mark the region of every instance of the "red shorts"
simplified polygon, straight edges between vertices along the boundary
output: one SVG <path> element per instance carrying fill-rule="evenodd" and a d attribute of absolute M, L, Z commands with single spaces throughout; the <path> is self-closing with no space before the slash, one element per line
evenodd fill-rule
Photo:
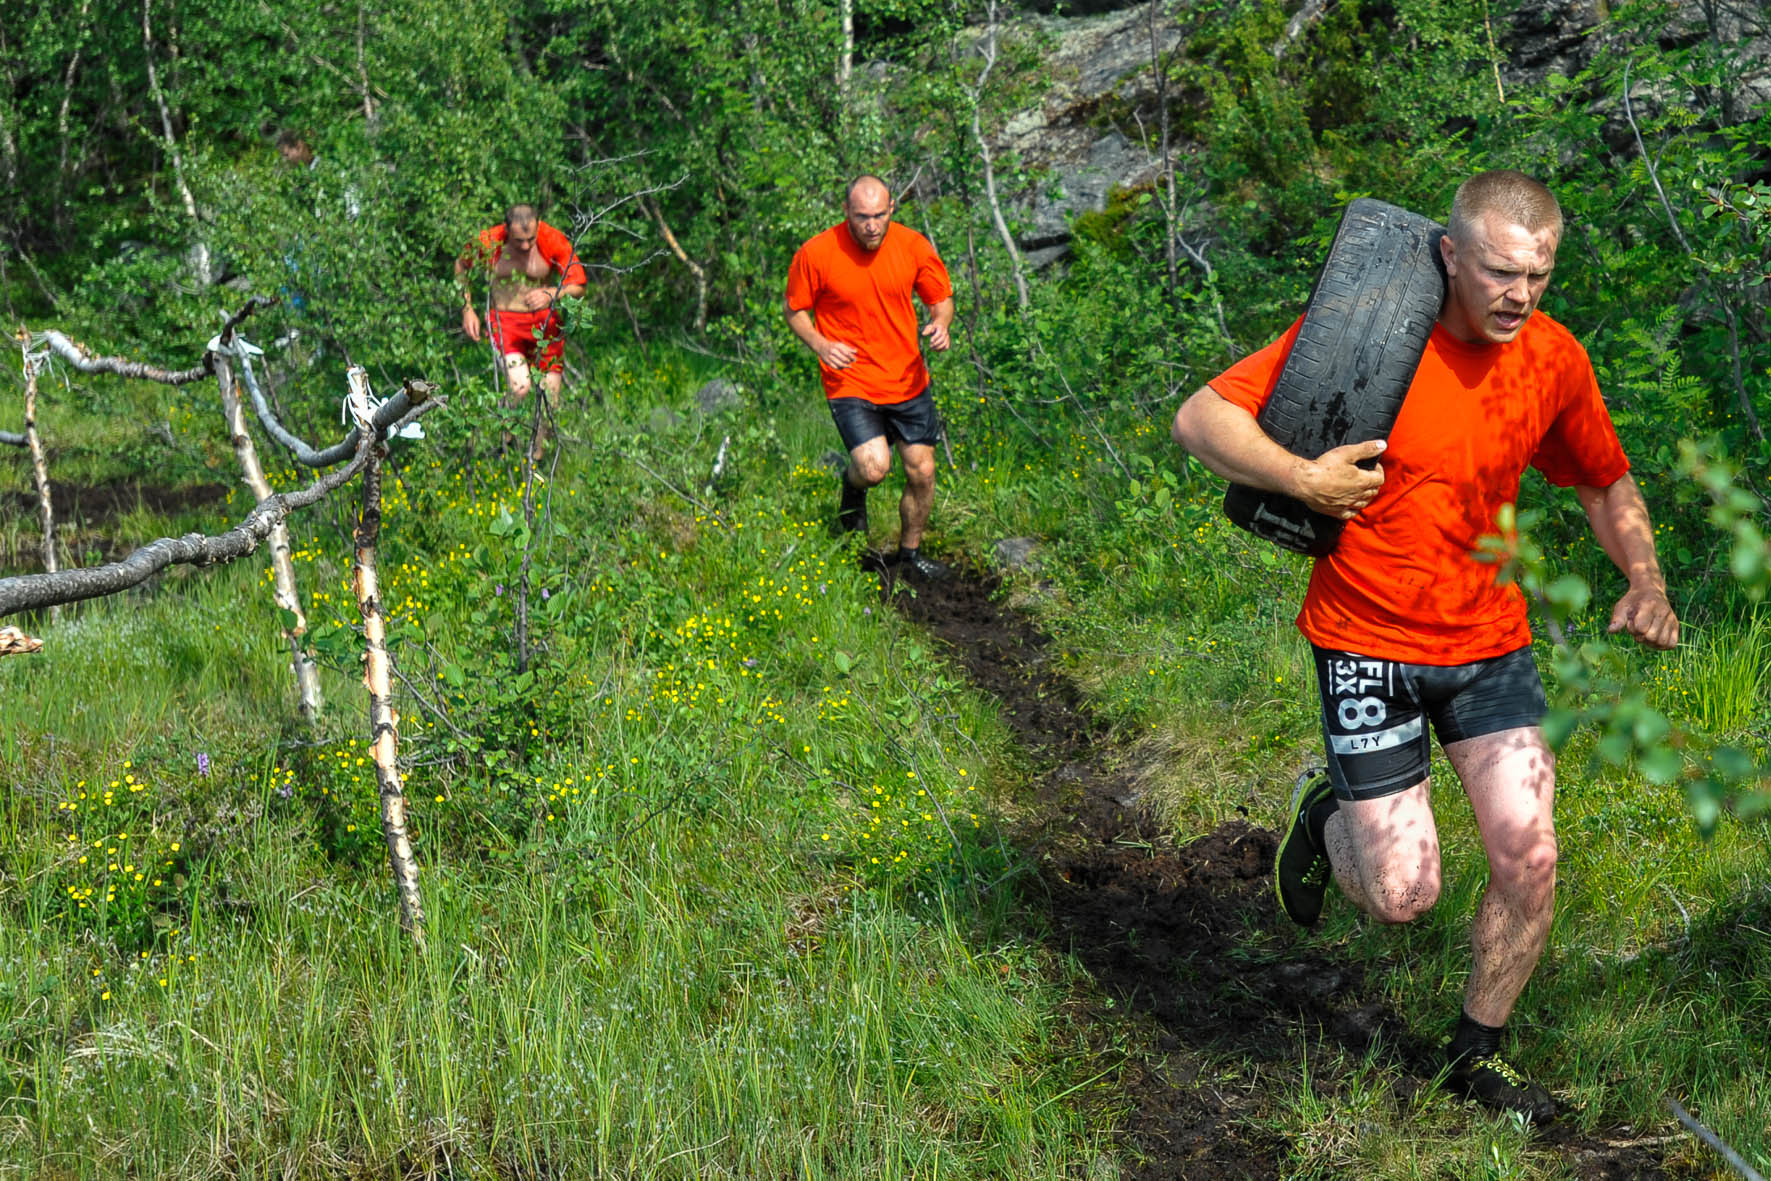
<path fill-rule="evenodd" d="M 518 354 L 522 356 L 536 369 L 544 373 L 561 370 L 563 362 L 563 346 L 562 325 L 552 307 L 536 311 L 507 311 L 495 308 L 489 309 L 488 326 L 493 345 L 500 355 Z"/>

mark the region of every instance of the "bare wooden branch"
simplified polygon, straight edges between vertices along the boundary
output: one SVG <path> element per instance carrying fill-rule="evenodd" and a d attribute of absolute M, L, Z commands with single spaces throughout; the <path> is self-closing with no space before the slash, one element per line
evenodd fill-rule
<path fill-rule="evenodd" d="M 29 635 L 14 626 L 0 627 L 0 656 L 34 653 L 41 650 L 43 643 L 41 639 Z"/>
<path fill-rule="evenodd" d="M 253 552 L 269 535 L 272 527 L 293 511 L 315 503 L 354 478 L 369 462 L 369 448 L 361 445 L 351 463 L 331 471 L 301 491 L 276 494 L 258 504 L 233 528 L 219 535 L 188 534 L 180 538 L 162 538 L 141 547 L 119 561 L 94 567 L 63 570 L 52 574 L 23 575 L 0 579 L 0 618 L 25 611 L 115 594 L 134 587 L 173 565 L 185 564 L 203 567 L 235 560 Z M 433 399 L 411 408 L 397 427 L 444 403 L 443 399 Z"/>
<path fill-rule="evenodd" d="M 664 219 L 661 206 L 655 199 L 642 199 L 642 207 L 648 208 L 665 242 L 672 252 L 690 271 L 695 278 L 697 301 L 694 325 L 697 332 L 705 331 L 708 282 L 705 269 L 701 264 L 687 255 Z"/>
<path fill-rule="evenodd" d="M 142 0 L 142 29 L 143 45 L 150 91 L 158 107 L 163 133 L 162 145 L 167 152 L 173 166 L 174 177 L 185 211 L 193 223 L 196 253 L 195 260 L 198 282 L 205 287 L 211 285 L 214 277 L 208 246 L 202 237 L 202 229 L 194 197 L 186 179 L 181 152 L 174 134 L 169 107 L 159 82 L 155 62 L 151 22 L 151 0 Z"/>
<path fill-rule="evenodd" d="M 44 572 L 54 574 L 58 568 L 55 540 L 54 512 L 46 461 L 36 428 L 37 362 L 29 350 L 28 335 L 21 330 L 20 344 L 25 385 L 24 410 L 24 436 L 30 457 L 38 499 L 42 540 L 41 549 Z M 51 622 L 59 620 L 60 606 L 50 606 Z"/>
<path fill-rule="evenodd" d="M 93 356 L 83 346 L 54 329 L 32 334 L 32 344 L 46 344 L 59 357 L 78 371 L 90 374 L 108 373 L 124 377 L 154 381 L 177 386 L 200 380 L 214 372 L 212 362 L 207 353 L 201 363 L 188 369 L 173 371 L 145 363 L 112 356 Z"/>
<path fill-rule="evenodd" d="M 277 418 L 255 376 L 249 357 L 241 356 L 239 374 L 260 424 L 276 441 L 290 451 L 297 462 L 308 467 L 327 467 L 355 454 L 360 441 L 359 432 L 355 427 L 341 442 L 318 450 L 286 429 Z M 374 427 L 385 437 L 404 424 L 408 413 L 431 397 L 438 387 L 431 383 L 413 379 L 407 381 L 402 389 L 375 411 L 371 420 Z"/>
<path fill-rule="evenodd" d="M 19 447 L 25 447 L 27 443 L 24 433 L 0 431 L 0 445 Z"/>
<path fill-rule="evenodd" d="M 1739 1153 L 1724 1142 L 1713 1132 L 1689 1113 L 1677 1100 L 1668 1097 L 1666 1101 L 1675 1118 L 1709 1147 L 1721 1155 L 1732 1168 L 1748 1181 L 1767 1181 Z"/>
<path fill-rule="evenodd" d="M 353 583 L 364 627 L 364 684 L 368 694 L 371 755 L 377 778 L 381 820 L 400 908 L 400 925 L 422 951 L 424 918 L 418 868 L 410 843 L 403 784 L 397 760 L 397 715 L 392 708 L 390 666 L 376 567 L 381 511 L 381 473 L 387 447 L 373 428 L 366 396 L 359 390 L 353 392 L 351 407 L 364 441 L 365 467 L 359 520 L 354 534 L 355 560 Z"/>
<path fill-rule="evenodd" d="M 1004 217 L 996 189 L 993 154 L 982 130 L 981 111 L 987 82 L 998 60 L 998 0 L 988 0 L 986 29 L 980 51 L 984 64 L 975 84 L 967 89 L 971 108 L 971 130 L 982 161 L 985 192 L 993 223 L 1009 257 L 1012 277 L 1016 288 L 1019 309 L 1024 315 L 1030 308 L 1030 295 L 1024 275 L 1021 255 Z"/>
<path fill-rule="evenodd" d="M 278 521 L 269 532 L 274 602 L 288 616 L 281 630 L 291 653 L 292 669 L 298 693 L 298 709 L 304 722 L 311 726 L 316 722 L 323 700 L 316 666 L 305 650 L 302 638 L 308 629 L 295 578 L 288 530 L 285 521 Z M 259 503 L 274 495 L 248 432 L 230 357 L 225 351 L 213 354 L 224 419 L 245 482 Z"/>
<path fill-rule="evenodd" d="M 1648 175 L 1679 245 L 1695 261 L 1696 255 L 1685 235 L 1670 201 L 1661 183 L 1653 160 L 1647 152 L 1641 133 L 1634 116 L 1629 77 L 1633 61 L 1626 61 L 1623 77 L 1622 97 L 1623 109 Z M 1733 302 L 1724 294 L 1718 301 L 1726 317 L 1732 362 L 1732 378 L 1741 414 L 1754 436 L 1762 443 L 1767 439 L 1744 382 L 1740 354 L 1738 320 Z M 1706 276 L 1701 281 L 1706 288 L 1713 287 Z"/>

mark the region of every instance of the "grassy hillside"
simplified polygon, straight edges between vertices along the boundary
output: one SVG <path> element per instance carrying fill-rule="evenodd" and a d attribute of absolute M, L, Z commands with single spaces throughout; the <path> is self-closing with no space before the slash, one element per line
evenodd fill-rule
<path fill-rule="evenodd" d="M 1118 1176 L 1161 1165 L 1161 1145 L 1139 1137 L 1132 1067 L 1160 1051 L 1161 1030 L 1130 996 L 1123 1015 L 1048 934 L 1038 867 L 1019 844 L 1041 765 L 945 653 L 879 598 L 878 579 L 825 530 L 835 482 L 820 460 L 834 436 L 811 390 L 758 369 L 734 369 L 745 404 L 709 417 L 692 394 L 718 367 L 697 355 L 599 346 L 561 424 L 566 436 L 525 531 L 520 470 L 443 423 L 485 394 L 457 386 L 424 442 L 397 446 L 382 558 L 405 682 L 399 703 L 430 930 L 423 955 L 400 938 L 376 817 L 361 688 L 347 658 L 334 657 L 320 731 L 301 731 L 260 563 L 179 574 L 45 628 L 45 652 L 0 663 L 6 727 L 0 1009 L 9 1082 L 0 1152 L 19 1176 Z M 1036 538 L 1035 568 L 1009 576 L 1009 599 L 1054 636 L 1054 670 L 1083 689 L 1110 752 L 1176 843 L 1238 815 L 1269 825 L 1316 739 L 1304 651 L 1289 625 L 1301 571 L 1220 522 L 1212 483 L 1169 452 L 1162 405 L 1114 416 L 1050 413 L 1036 443 L 1011 416 L 955 394 L 935 537 L 946 557 L 986 566 L 999 538 Z M 1668 1128 L 1661 1097 L 1677 1095 L 1736 1145 L 1763 1161 L 1765 914 L 1763 834 L 1730 825 L 1701 842 L 1674 794 L 1586 764 L 1579 746 L 1562 759 L 1563 889 L 1552 950 L 1521 1006 L 1522 1058 L 1569 1102 L 1568 1126 L 1604 1145 Z M 1208 1055 L 1237 1127 L 1283 1175 L 1579 1175 L 1578 1153 L 1449 1100 L 1381 1038 L 1360 1055 L 1275 1013 L 1298 1058 L 1261 1062 L 1226 1044 Z M 1376 929 L 1339 908 L 1302 940 L 1251 911 L 1241 943 L 1249 973 L 1281 971 L 1289 959 L 1357 967 L 1361 993 L 1422 1045 L 1441 1037 L 1462 982 L 1465 923 L 1483 872 L 1466 805 L 1441 793 L 1449 888 L 1431 920 L 1405 931 Z M 1638 670 L 1670 710 L 1725 725 L 1758 725 L 1763 703 L 1763 635 L 1713 624 L 1681 655 L 1644 659 Z M 301 520 L 298 570 L 317 625 L 348 624 L 348 497 Z M 98 550 L 238 517 L 237 495 L 166 518 L 136 511 L 82 526 Z M 72 478 L 101 479 L 100 456 L 132 428 L 63 408 L 45 417 L 51 437 L 91 441 L 62 465 Z M 173 431 L 193 464 L 182 487 L 227 481 L 213 421 L 195 414 Z M 518 672 L 509 651 L 525 541 L 530 538 L 537 658 Z M 1658 1151 L 1675 1172 L 1702 1175 L 1701 1156 L 1675 1139 Z M 875 492 L 875 544 L 889 541 L 889 496 Z M 706 485 L 722 441 L 729 471 Z"/>

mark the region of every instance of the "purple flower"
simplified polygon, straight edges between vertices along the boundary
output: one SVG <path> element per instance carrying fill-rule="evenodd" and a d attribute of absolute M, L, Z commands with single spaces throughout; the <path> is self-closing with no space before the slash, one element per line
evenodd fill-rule
<path fill-rule="evenodd" d="M 747 668 L 754 668 L 757 662 L 755 658 L 747 658 L 742 661 L 743 666 Z"/>
<path fill-rule="evenodd" d="M 293 795 L 293 787 L 287 782 L 277 788 L 276 794 L 283 799 L 290 799 Z"/>
<path fill-rule="evenodd" d="M 495 595 L 500 596 L 504 593 L 504 588 L 502 584 L 497 584 L 495 587 Z"/>
<path fill-rule="evenodd" d="M 869 616 L 872 614 L 871 607 L 863 607 L 863 615 Z"/>
<path fill-rule="evenodd" d="M 197 770 L 200 775 L 207 776 L 210 772 L 210 759 L 206 752 L 199 752 L 196 757 Z"/>
<path fill-rule="evenodd" d="M 550 596 L 550 591 L 546 588 L 541 589 L 541 600 L 546 601 Z"/>

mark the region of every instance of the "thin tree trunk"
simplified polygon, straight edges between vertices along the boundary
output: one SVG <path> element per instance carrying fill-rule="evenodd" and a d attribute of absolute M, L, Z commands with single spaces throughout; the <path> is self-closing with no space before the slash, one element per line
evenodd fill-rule
<path fill-rule="evenodd" d="M 315 725 L 323 701 L 316 665 L 303 650 L 302 639 L 307 629 L 293 567 L 287 523 L 279 521 L 269 533 L 274 602 L 286 615 L 282 631 L 291 654 L 291 665 L 298 693 L 298 709 L 305 724 Z M 229 357 L 217 352 L 214 359 L 224 419 L 244 480 L 258 502 L 273 495 L 246 424 L 244 410 Z"/>
<path fill-rule="evenodd" d="M 363 5 L 358 3 L 358 22 L 356 44 L 356 62 L 362 97 L 366 129 L 372 132 L 375 118 L 375 111 L 371 96 L 372 89 L 366 66 L 366 17 Z"/>
<path fill-rule="evenodd" d="M 57 121 L 59 148 L 59 158 L 55 184 L 57 224 L 63 224 L 65 220 L 63 197 L 68 179 L 68 162 L 71 143 L 70 126 L 70 111 L 72 91 L 87 34 L 91 0 L 83 0 L 75 24 L 74 48 L 64 71 L 62 97 L 59 105 Z"/>
<path fill-rule="evenodd" d="M 142 0 L 142 34 L 150 91 L 157 105 L 163 133 L 163 145 L 173 165 L 174 178 L 184 207 L 193 224 L 195 243 L 195 261 L 198 282 L 205 287 L 211 286 L 214 278 L 208 246 L 203 237 L 203 230 L 192 191 L 187 182 L 180 150 L 174 135 L 169 106 L 159 82 L 153 52 L 153 40 L 150 20 L 152 0 Z"/>
<path fill-rule="evenodd" d="M 1158 106 L 1161 161 L 1163 185 L 1164 245 L 1168 299 L 1172 308 L 1178 308 L 1179 267 L 1178 262 L 1178 205 L 1172 152 L 1167 67 L 1159 48 L 1156 29 L 1156 21 L 1160 0 L 1150 0 L 1147 13 L 1151 52 L 1151 60 Z"/>
<path fill-rule="evenodd" d="M 208 355 L 197 365 L 184 370 L 172 371 L 143 362 L 132 361 L 112 356 L 93 356 L 81 345 L 55 330 L 45 330 L 33 338 L 43 343 L 74 368 L 87 374 L 108 373 L 124 377 L 148 380 L 170 385 L 180 385 L 203 379 L 213 371 Z"/>
<path fill-rule="evenodd" d="M 695 330 L 700 333 L 706 329 L 707 280 L 704 267 L 688 255 L 663 218 L 661 206 L 656 200 L 645 201 L 642 197 L 642 203 L 647 207 L 659 229 L 666 244 L 672 252 L 691 272 L 695 278 L 697 299 L 695 321 Z"/>
<path fill-rule="evenodd" d="M 53 505 L 46 463 L 36 426 L 37 371 L 35 362 L 28 351 L 28 340 L 21 342 L 25 383 L 24 416 L 24 438 L 29 452 L 38 499 L 42 538 L 42 561 L 45 573 L 53 574 L 58 570 Z M 52 623 L 59 621 L 60 605 L 52 605 L 49 609 L 49 618 Z"/>
<path fill-rule="evenodd" d="M 854 0 L 840 0 L 841 38 L 837 74 L 837 84 L 845 119 L 848 111 L 852 74 L 854 43 Z"/>
<path fill-rule="evenodd" d="M 365 469 L 360 514 L 354 536 L 355 554 L 353 584 L 364 626 L 364 684 L 368 694 L 371 756 L 376 773 L 382 826 L 399 903 L 401 926 L 422 952 L 424 945 L 424 917 L 419 884 L 419 871 L 408 833 L 406 799 L 397 759 L 397 716 L 391 702 L 391 662 L 386 646 L 386 630 L 379 593 L 376 562 L 381 516 L 381 475 L 387 446 L 371 432 L 371 420 L 365 393 L 357 386 L 352 393 L 352 410 L 368 444 L 369 459 Z"/>
<path fill-rule="evenodd" d="M 1030 296 L 1023 272 L 1022 258 L 1002 212 L 995 182 L 993 155 L 982 130 L 981 111 L 987 81 L 997 61 L 998 0 L 990 0 L 987 11 L 987 26 L 981 51 L 985 66 L 970 91 L 971 107 L 971 130 L 982 161 L 985 193 L 995 228 L 1008 254 L 1020 312 L 1024 314 L 1030 310 Z"/>

